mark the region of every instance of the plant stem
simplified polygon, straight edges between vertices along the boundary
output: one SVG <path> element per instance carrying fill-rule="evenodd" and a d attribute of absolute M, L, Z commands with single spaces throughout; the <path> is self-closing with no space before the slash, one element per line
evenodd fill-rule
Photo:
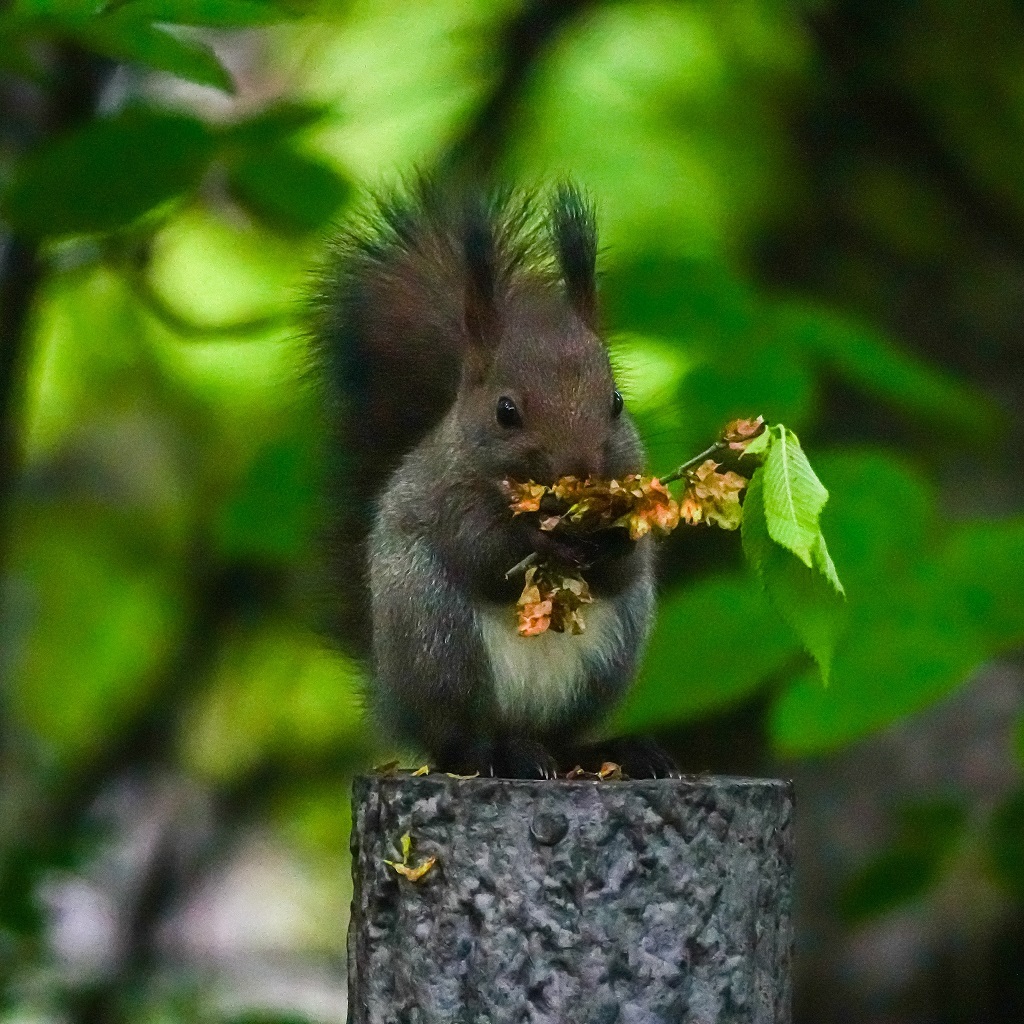
<path fill-rule="evenodd" d="M 505 578 L 509 579 L 520 572 L 524 572 L 537 561 L 539 556 L 536 552 L 532 552 L 505 573 Z"/>
<path fill-rule="evenodd" d="M 728 443 L 724 441 L 717 441 L 702 452 L 683 463 L 668 475 L 660 478 L 661 484 L 667 484 L 680 479 L 691 469 L 701 464 L 708 459 L 720 454 L 728 448 Z"/>

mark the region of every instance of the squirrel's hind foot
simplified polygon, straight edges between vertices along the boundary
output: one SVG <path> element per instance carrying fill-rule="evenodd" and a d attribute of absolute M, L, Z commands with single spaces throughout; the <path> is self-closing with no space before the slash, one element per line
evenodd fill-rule
<path fill-rule="evenodd" d="M 619 766 L 625 779 L 681 778 L 683 774 L 672 757 L 654 740 L 645 736 L 627 736 L 576 747 L 564 753 L 563 761 L 592 774 L 597 773 L 605 763 L 610 762 Z"/>
<path fill-rule="evenodd" d="M 549 780 L 559 778 L 559 765 L 552 756 L 541 744 L 529 739 L 519 738 L 495 742 L 473 750 L 457 751 L 449 750 L 436 758 L 436 770 L 448 772 L 456 775 L 476 775 L 495 778 Z"/>

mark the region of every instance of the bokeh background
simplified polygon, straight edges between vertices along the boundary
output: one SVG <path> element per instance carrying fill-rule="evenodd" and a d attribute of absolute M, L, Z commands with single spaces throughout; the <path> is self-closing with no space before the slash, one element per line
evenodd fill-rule
<path fill-rule="evenodd" d="M 829 689 L 744 569 L 736 535 L 692 529 L 663 546 L 661 618 L 637 690 L 611 726 L 656 732 L 688 769 L 792 775 L 798 791 L 797 1021 L 801 1024 L 1007 1024 L 1024 1020 L 1024 428 L 1024 6 L 1016 0 L 687 0 L 649 4 L 600 0 L 351 0 L 16 0 L 0 6 L 0 1013 L 3 1023 L 338 1022 L 344 1013 L 348 798 L 351 775 L 390 756 L 359 711 L 359 667 L 323 643 L 315 629 L 324 589 L 314 545 L 325 456 L 317 400 L 304 375 L 303 293 L 328 236 L 363 193 L 417 167 L 457 166 L 530 185 L 570 173 L 590 189 L 601 211 L 605 308 L 627 395 L 660 472 L 701 450 L 732 414 L 761 414 L 795 428 L 832 495 L 823 528 L 848 592 L 849 622 Z"/>

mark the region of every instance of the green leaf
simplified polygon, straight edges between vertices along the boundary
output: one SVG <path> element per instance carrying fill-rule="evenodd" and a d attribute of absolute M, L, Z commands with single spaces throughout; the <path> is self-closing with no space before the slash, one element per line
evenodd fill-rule
<path fill-rule="evenodd" d="M 162 204 L 179 197 L 197 187 L 215 151 L 215 140 L 205 125 L 197 119 L 147 108 L 131 108 L 112 118 L 95 121 L 26 158 L 16 170 L 14 179 L 2 199 L 2 213 L 16 229 L 32 236 L 54 236 L 106 232 L 125 227 Z"/>
<path fill-rule="evenodd" d="M 990 863 L 998 880 L 1019 899 L 1024 900 L 1024 788 L 1013 794 L 999 805 L 992 816 L 987 833 L 987 846 Z"/>
<path fill-rule="evenodd" d="M 295 435 L 270 444 L 257 455 L 237 489 L 218 515 L 215 530 L 218 548 L 226 557 L 236 559 L 256 558 L 286 561 L 297 559 L 306 549 L 312 533 L 317 484 L 318 449 L 308 431 L 297 431 Z"/>
<path fill-rule="evenodd" d="M 229 183 L 235 197 L 256 216 L 274 228 L 287 233 L 302 233 L 316 231 L 328 225 L 350 193 L 349 186 L 333 167 L 284 146 L 278 146 L 268 150 L 248 152 L 230 168 Z"/>
<path fill-rule="evenodd" d="M 937 877 L 935 860 L 924 850 L 897 848 L 886 852 L 873 860 L 848 880 L 842 888 L 839 898 L 839 913 L 847 924 L 858 925 L 885 914 L 925 895 L 933 886 Z"/>
<path fill-rule="evenodd" d="M 727 340 L 734 341 L 749 334 L 757 324 L 757 311 L 753 296 L 723 265 L 678 257 L 660 252 L 644 252 L 627 262 L 610 267 L 602 282 L 602 297 L 608 322 L 612 329 L 705 342 L 713 349 Z"/>
<path fill-rule="evenodd" d="M 939 880 L 950 854 L 964 835 L 967 816 L 964 807 L 955 801 L 938 800 L 904 808 L 900 834 L 892 847 L 860 869 L 843 886 L 839 901 L 840 913 L 847 923 L 857 925 L 882 915 L 925 896 Z"/>
<path fill-rule="evenodd" d="M 801 448 L 795 434 L 783 426 L 771 427 L 773 435 L 763 467 L 764 512 L 769 535 L 775 542 L 793 553 L 809 568 L 816 567 L 823 570 L 821 564 L 827 557 L 821 537 L 819 517 L 828 499 L 828 492 L 815 474 Z"/>
<path fill-rule="evenodd" d="M 1022 519 L 951 526 L 938 519 L 934 492 L 915 470 L 876 451 L 852 451 L 817 463 L 833 496 L 821 517 L 839 572 L 849 587 L 848 628 L 834 660 L 830 690 L 825 693 L 811 676 L 797 678 L 781 692 L 769 715 L 772 739 L 781 755 L 805 756 L 834 750 L 930 706 L 962 685 L 982 663 L 1019 643 L 1022 629 L 1020 539 L 1024 532 Z"/>
<path fill-rule="evenodd" d="M 130 8 L 114 14 L 91 20 L 77 29 L 76 34 L 81 42 L 95 50 L 118 61 L 138 64 L 174 75 L 183 79 L 229 92 L 234 90 L 232 79 L 209 46 L 197 40 L 187 39 L 136 17 Z"/>
<path fill-rule="evenodd" d="M 331 107 L 321 104 L 290 102 L 282 102 L 271 106 L 248 118 L 242 119 L 224 130 L 224 139 L 230 145 L 245 149 L 254 149 L 279 145 L 323 120 L 330 113 Z"/>
<path fill-rule="evenodd" d="M 293 13 L 282 4 L 260 0 L 130 0 L 120 3 L 116 0 L 106 8 L 112 13 L 123 14 L 139 21 L 217 28 L 241 28 L 273 24 L 293 18 Z"/>
<path fill-rule="evenodd" d="M 706 438 L 716 436 L 725 424 L 735 418 L 763 415 L 768 423 L 800 424 L 809 421 L 815 406 L 815 382 L 808 363 L 795 349 L 764 343 L 755 337 L 735 346 L 717 348 L 703 353 L 703 358 L 683 378 L 674 399 L 684 418 L 681 442 L 692 452 L 707 442 Z"/>
<path fill-rule="evenodd" d="M 829 311 L 782 304 L 776 310 L 778 333 L 863 390 L 925 419 L 960 431 L 991 435 L 998 425 L 998 411 L 990 399 L 979 390 L 912 355 L 879 333 L 844 320 Z"/>
<path fill-rule="evenodd" d="M 795 558 L 791 552 L 779 546 L 770 535 L 765 506 L 764 479 L 767 467 L 762 467 L 755 472 L 748 487 L 743 509 L 742 540 L 745 555 L 765 589 L 776 611 L 796 635 L 818 664 L 823 682 L 829 683 L 835 648 L 845 626 L 845 610 L 843 601 L 827 574 L 823 575 L 820 567 L 810 568 Z M 833 567 L 832 576 L 838 581 Z"/>
<path fill-rule="evenodd" d="M 672 593 L 659 602 L 657 624 L 645 656 L 640 677 L 611 725 L 615 731 L 644 731 L 705 715 L 735 704 L 757 690 L 801 652 L 798 643 L 770 606 L 761 588 L 748 574 L 713 577 Z M 685 651 L 681 648 L 681 638 L 690 638 Z"/>
<path fill-rule="evenodd" d="M 11 20 L 7 20 L 0 16 L 0 70 L 34 81 L 40 79 L 40 69 L 26 48 L 20 27 Z"/>
<path fill-rule="evenodd" d="M 953 533 L 941 554 L 941 564 L 949 579 L 956 582 L 955 596 L 958 614 L 982 639 L 993 655 L 1015 648 L 1024 642 L 1024 560 L 1024 516 L 1005 520 L 993 520 L 964 524 Z"/>
<path fill-rule="evenodd" d="M 12 652 L 10 707 L 15 720 L 33 735 L 61 767 L 71 767 L 81 758 L 94 756 L 145 703 L 148 690 L 180 637 L 181 611 L 173 573 L 137 541 L 147 517 L 129 503 L 102 511 L 87 508 L 70 515 L 67 502 L 21 509 L 12 569 L 24 583 L 31 613 L 12 627 L 20 632 L 4 637 L 4 648 Z"/>

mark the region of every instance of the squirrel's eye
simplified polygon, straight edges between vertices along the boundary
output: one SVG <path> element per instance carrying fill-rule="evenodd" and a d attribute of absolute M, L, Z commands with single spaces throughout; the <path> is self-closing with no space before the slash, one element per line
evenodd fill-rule
<path fill-rule="evenodd" d="M 514 401 L 510 398 L 506 396 L 502 396 L 498 400 L 496 412 L 496 417 L 498 424 L 505 428 L 510 428 L 522 426 L 522 419 L 519 411 Z"/>
<path fill-rule="evenodd" d="M 622 395 L 617 389 L 613 391 L 612 402 L 612 418 L 618 418 L 621 414 L 624 407 L 624 400 Z"/>

